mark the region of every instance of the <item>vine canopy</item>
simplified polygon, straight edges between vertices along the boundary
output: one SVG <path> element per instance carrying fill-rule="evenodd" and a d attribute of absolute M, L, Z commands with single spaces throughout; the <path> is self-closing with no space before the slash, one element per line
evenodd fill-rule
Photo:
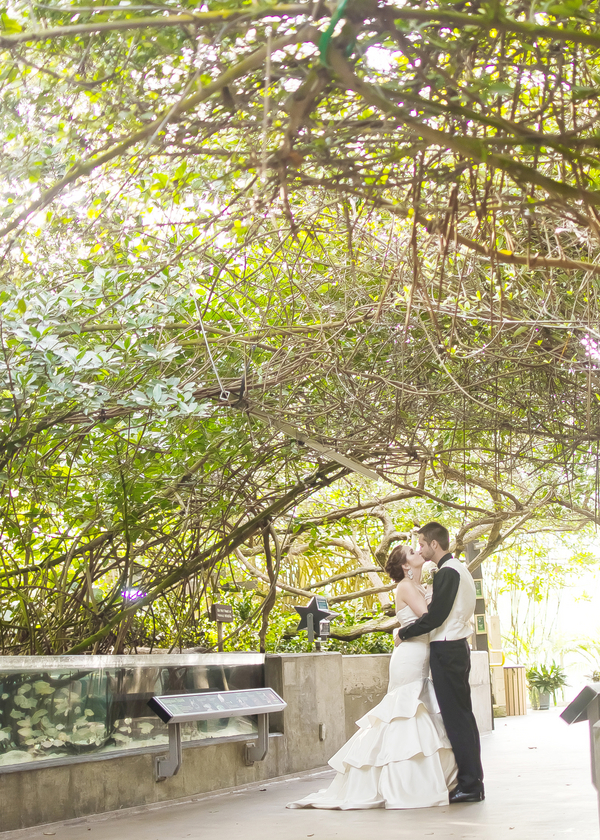
<path fill-rule="evenodd" d="M 260 534 L 283 542 L 300 527 L 292 511 L 313 492 L 356 470 L 369 481 L 374 502 L 391 494 L 437 501 L 463 516 L 456 545 L 483 533 L 489 554 L 508 535 L 544 514 L 562 529 L 597 521 L 600 410 L 598 289 L 600 36 L 598 3 L 395 3 L 343 0 L 339 3 L 71 4 L 14 2 L 1 15 L 0 116 L 5 140 L 0 165 L 2 259 L 0 437 L 3 573 L 10 603 L 23 606 L 6 611 L 5 626 L 32 645 L 40 614 L 52 610 L 52 629 L 39 634 L 48 650 L 87 649 L 123 628 L 139 606 L 119 603 L 119 592 L 140 579 L 146 605 L 199 575 L 206 585 L 212 570 Z"/>

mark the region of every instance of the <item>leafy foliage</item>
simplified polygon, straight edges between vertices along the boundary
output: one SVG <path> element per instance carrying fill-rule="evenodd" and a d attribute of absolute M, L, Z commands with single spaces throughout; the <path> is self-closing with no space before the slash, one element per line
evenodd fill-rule
<path fill-rule="evenodd" d="M 600 398 L 598 331 L 598 63 L 597 2 L 542 5 L 425 3 L 251 4 L 225 0 L 152 6 L 32 4 L 17 0 L 2 14 L 0 81 L 4 150 L 0 161 L 2 288 L 0 295 L 0 473 L 1 644 L 7 652 L 119 651 L 132 643 L 209 646 L 215 641 L 202 617 L 220 582 L 260 580 L 267 589 L 240 604 L 238 643 L 262 623 L 261 645 L 273 645 L 268 627 L 283 603 L 321 583 L 320 556 L 325 554 L 328 577 L 366 560 L 380 567 L 389 546 L 419 518 L 444 518 L 457 529 L 456 548 L 485 537 L 484 559 L 527 528 L 576 529 L 598 521 Z M 333 598 L 367 591 L 361 615 L 382 595 L 376 568 L 334 585 Z M 380 481 L 353 480 L 349 505 L 319 494 L 356 468 Z M 403 525 L 391 530 L 376 513 L 392 509 Z M 382 626 L 377 617 L 354 632 Z M 372 523 L 357 530 L 355 514 Z"/>

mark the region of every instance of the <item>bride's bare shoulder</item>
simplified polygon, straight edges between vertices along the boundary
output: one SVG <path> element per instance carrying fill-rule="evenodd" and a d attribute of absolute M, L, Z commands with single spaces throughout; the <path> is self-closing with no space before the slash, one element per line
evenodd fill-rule
<path fill-rule="evenodd" d="M 407 605 L 406 600 L 406 595 L 410 598 L 412 591 L 413 584 L 409 579 L 405 578 L 397 584 L 395 591 L 395 601 L 397 610 L 401 609 Z"/>

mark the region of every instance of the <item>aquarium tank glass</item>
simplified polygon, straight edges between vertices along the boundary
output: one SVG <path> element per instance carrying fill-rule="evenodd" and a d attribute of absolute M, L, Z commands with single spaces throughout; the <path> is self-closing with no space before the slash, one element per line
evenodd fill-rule
<path fill-rule="evenodd" d="M 168 728 L 146 705 L 153 695 L 175 694 L 264 687 L 264 656 L 257 654 L 225 654 L 203 654 L 114 656 L 0 657 L 0 768 L 44 760 L 68 759 L 78 756 L 91 756 L 125 750 L 154 748 L 168 743 Z M 251 716 L 194 722 L 182 725 L 182 741 L 187 742 L 218 738 L 251 737 L 257 731 L 256 718 Z"/>

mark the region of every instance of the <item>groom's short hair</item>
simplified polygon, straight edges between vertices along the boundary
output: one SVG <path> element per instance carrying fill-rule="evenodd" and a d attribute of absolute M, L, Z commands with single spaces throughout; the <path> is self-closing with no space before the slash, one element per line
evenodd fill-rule
<path fill-rule="evenodd" d="M 418 530 L 418 534 L 422 535 L 425 541 L 429 544 L 434 540 L 436 540 L 441 548 L 447 551 L 450 543 L 449 532 L 444 526 L 439 523 L 434 521 L 426 524 Z"/>

